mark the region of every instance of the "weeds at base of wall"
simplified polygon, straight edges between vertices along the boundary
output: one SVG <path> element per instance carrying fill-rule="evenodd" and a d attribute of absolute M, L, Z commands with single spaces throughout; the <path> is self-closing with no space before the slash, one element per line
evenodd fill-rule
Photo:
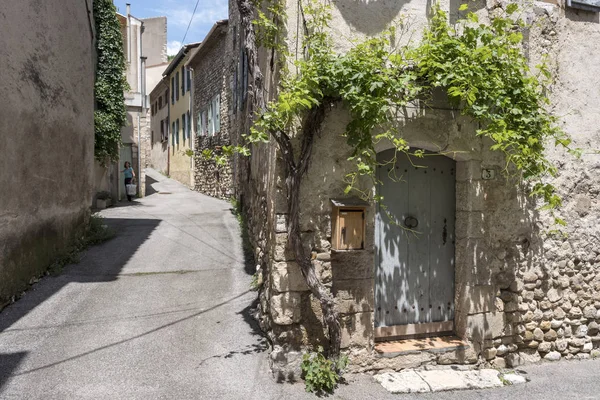
<path fill-rule="evenodd" d="M 12 296 L 10 300 L 0 305 L 0 311 L 5 307 L 13 303 L 23 296 L 32 285 L 40 281 L 43 276 L 51 275 L 55 276 L 61 273 L 66 265 L 79 263 L 81 259 L 81 253 L 86 249 L 91 246 L 97 245 L 107 241 L 115 237 L 116 233 L 106 225 L 104 224 L 103 217 L 96 215 L 92 215 L 90 219 L 89 223 L 81 237 L 76 239 L 66 250 L 59 254 L 49 266 L 47 270 L 39 276 L 35 276 L 29 280 L 27 289 L 19 294 Z"/>
<path fill-rule="evenodd" d="M 236 218 L 240 226 L 244 261 L 247 271 L 251 268 L 255 268 L 254 252 L 252 244 L 250 240 L 248 225 L 247 220 L 243 212 L 242 207 L 239 201 L 233 197 L 231 197 L 230 202 L 232 206 L 231 211 Z M 258 291 L 262 285 L 262 275 L 258 266 L 256 266 L 257 270 L 253 275 L 249 285 L 251 290 Z"/>
<path fill-rule="evenodd" d="M 72 244 L 62 253 L 58 256 L 48 269 L 48 274 L 55 275 L 60 274 L 66 265 L 79 263 L 81 259 L 81 252 L 91 246 L 100 244 L 111 239 L 115 236 L 115 232 L 106 225 L 104 224 L 103 217 L 92 215 L 89 223 L 83 235 Z"/>
<path fill-rule="evenodd" d="M 302 377 L 305 381 L 305 388 L 307 392 L 313 392 L 318 395 L 326 393 L 332 394 L 338 383 L 343 381 L 342 374 L 348 364 L 348 356 L 342 355 L 336 359 L 327 359 L 323 353 L 324 350 L 322 346 L 318 346 L 317 352 L 305 353 L 301 364 Z"/>

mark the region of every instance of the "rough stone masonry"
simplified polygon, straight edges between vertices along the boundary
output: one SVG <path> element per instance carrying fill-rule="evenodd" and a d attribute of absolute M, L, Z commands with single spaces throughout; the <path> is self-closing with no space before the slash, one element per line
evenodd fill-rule
<path fill-rule="evenodd" d="M 505 165 L 503 155 L 489 150 L 491 143 L 476 137 L 473 122 L 449 110 L 410 110 L 398 123 L 411 146 L 433 151 L 442 150 L 456 160 L 455 302 L 454 333 L 468 343 L 469 347 L 438 353 L 423 351 L 385 359 L 374 352 L 375 206 L 367 207 L 365 245 L 362 251 L 336 251 L 331 249 L 331 198 L 344 197 L 344 174 L 352 168 L 343 132 L 349 117 L 343 105 L 337 105 L 327 114 L 322 136 L 316 139 L 311 168 L 303 182 L 301 204 L 301 226 L 306 244 L 311 248 L 318 275 L 335 295 L 343 329 L 342 347 L 350 357 L 352 371 L 411 368 L 426 364 L 474 364 L 479 366 L 512 367 L 532 361 L 595 357 L 600 354 L 600 198 L 600 155 L 587 150 L 579 160 L 549 145 L 548 156 L 560 169 L 554 181 L 564 202 L 557 215 L 569 222 L 559 233 L 554 231 L 553 218 L 529 197 L 524 184 L 501 175 Z M 263 146 L 244 168 L 250 178 L 241 187 L 250 220 L 258 221 L 252 232 L 262 286 L 260 297 L 261 325 L 273 342 L 272 367 L 279 379 L 295 379 L 303 351 L 327 344 L 320 307 L 309 291 L 287 245 L 285 187 L 283 167 L 277 159 L 274 143 Z M 600 54 L 600 26 L 597 13 L 575 10 L 548 2 L 523 2 L 523 15 L 530 24 L 525 31 L 525 51 L 534 67 L 543 55 L 549 59 L 555 78 L 551 91 L 551 107 L 575 145 L 588 150 L 600 148 L 600 116 L 593 107 L 600 102 L 600 66 L 590 54 Z M 332 26 L 337 48 L 342 51 L 349 46 L 348 38 L 360 38 L 381 32 L 390 22 L 402 16 L 410 16 L 413 41 L 427 22 L 427 2 L 413 1 L 395 5 L 334 1 Z M 508 3 L 492 0 L 469 3 L 483 22 Z M 288 8 L 288 32 L 301 31 L 295 7 Z M 439 3 L 454 19 L 458 14 L 458 3 L 446 0 Z M 272 85 L 268 54 L 263 54 L 265 81 Z M 482 168 L 495 170 L 496 179 L 482 180 Z M 290 32 L 289 47 L 295 55 L 295 39 Z M 363 190 L 374 190 L 365 183 Z M 384 144 L 377 151 L 387 150 Z"/>

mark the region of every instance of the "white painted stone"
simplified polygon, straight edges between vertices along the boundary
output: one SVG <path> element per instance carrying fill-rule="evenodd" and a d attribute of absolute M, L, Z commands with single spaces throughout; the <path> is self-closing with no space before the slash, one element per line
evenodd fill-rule
<path fill-rule="evenodd" d="M 484 370 L 470 371 L 438 370 L 439 371 L 418 371 L 419 374 L 431 388 L 433 392 L 464 389 L 483 389 L 503 386 L 502 382 L 499 378 L 499 374 L 497 370 L 489 369 L 482 369 Z"/>
<path fill-rule="evenodd" d="M 510 385 L 522 384 L 527 382 L 526 378 L 522 376 L 515 373 L 507 373 L 502 375 L 503 380 L 506 382 Z"/>
<path fill-rule="evenodd" d="M 393 373 L 388 372 L 380 374 L 374 376 L 374 379 L 382 385 L 387 390 L 391 393 L 397 394 L 400 393 L 421 393 L 430 391 L 429 385 L 423 380 L 419 374 L 412 370 L 407 370 Z"/>
<path fill-rule="evenodd" d="M 555 351 L 549 353 L 543 358 L 550 361 L 557 361 L 561 359 L 561 355 L 559 352 Z"/>

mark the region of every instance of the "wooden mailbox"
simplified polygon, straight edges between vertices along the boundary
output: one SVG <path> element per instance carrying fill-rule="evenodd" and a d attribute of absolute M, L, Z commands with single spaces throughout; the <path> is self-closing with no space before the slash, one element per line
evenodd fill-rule
<path fill-rule="evenodd" d="M 332 205 L 332 248 L 335 250 L 359 250 L 364 249 L 366 223 L 365 218 L 366 209 L 369 204 L 361 199 L 353 197 L 344 199 L 331 199 Z"/>

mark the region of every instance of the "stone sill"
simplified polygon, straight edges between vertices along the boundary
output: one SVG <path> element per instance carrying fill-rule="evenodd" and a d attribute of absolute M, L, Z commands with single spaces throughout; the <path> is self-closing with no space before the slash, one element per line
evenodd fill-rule
<path fill-rule="evenodd" d="M 439 336 L 435 337 L 431 337 L 415 339 L 407 339 L 382 342 L 378 342 L 374 347 L 377 357 L 390 358 L 410 354 L 417 354 L 422 352 L 437 353 L 441 353 L 459 350 L 465 350 L 470 347 L 468 343 L 455 336 Z"/>

